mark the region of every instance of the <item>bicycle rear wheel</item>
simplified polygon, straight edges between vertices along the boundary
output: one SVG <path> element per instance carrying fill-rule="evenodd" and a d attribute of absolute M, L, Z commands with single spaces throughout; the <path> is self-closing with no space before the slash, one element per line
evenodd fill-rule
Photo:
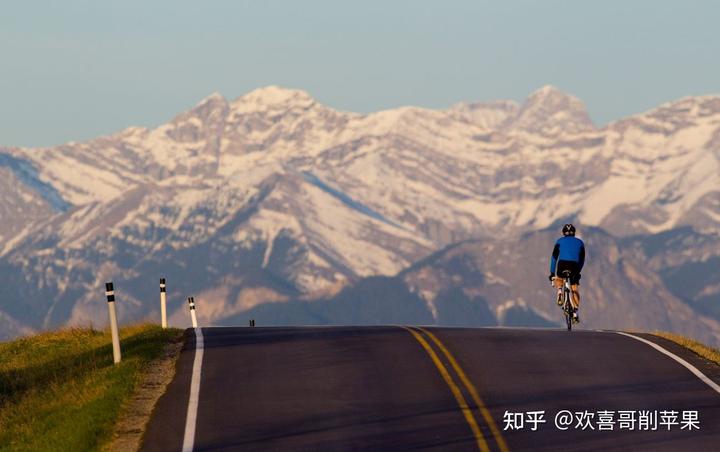
<path fill-rule="evenodd" d="M 572 327 L 573 313 L 572 304 L 570 300 L 571 293 L 566 288 L 563 293 L 564 293 L 564 299 L 563 308 L 565 316 L 567 328 L 568 331 L 571 331 Z"/>

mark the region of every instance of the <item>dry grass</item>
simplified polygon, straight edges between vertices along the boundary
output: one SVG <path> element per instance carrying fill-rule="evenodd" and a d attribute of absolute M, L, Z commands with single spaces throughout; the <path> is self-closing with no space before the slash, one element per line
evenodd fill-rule
<path fill-rule="evenodd" d="M 720 350 L 709 347 L 697 341 L 676 334 L 664 332 L 655 332 L 652 334 L 670 340 L 691 350 L 700 356 L 714 362 L 720 366 Z"/>
<path fill-rule="evenodd" d="M 164 330 L 154 325 L 139 325 L 121 329 L 123 360 L 119 365 L 113 365 L 111 340 L 108 332 L 76 328 L 46 333 L 0 344 L 0 450 L 97 450 L 110 440 L 113 427 L 123 406 L 136 388 L 142 371 L 152 360 L 160 356 L 165 345 L 181 336 L 181 330 Z"/>

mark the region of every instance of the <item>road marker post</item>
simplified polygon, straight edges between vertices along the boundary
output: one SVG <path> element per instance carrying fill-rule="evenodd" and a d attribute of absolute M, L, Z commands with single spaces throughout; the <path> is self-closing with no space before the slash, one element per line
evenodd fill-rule
<path fill-rule="evenodd" d="M 194 297 L 189 297 L 188 300 L 191 317 L 192 322 L 192 326 L 193 328 L 197 328 L 198 326 L 196 314 L 196 310 L 194 301 Z"/>
<path fill-rule="evenodd" d="M 116 311 L 115 304 L 114 287 L 112 282 L 108 282 L 106 285 L 106 294 L 108 306 L 113 349 L 113 356 L 115 365 L 121 361 L 121 354 Z"/>
<path fill-rule="evenodd" d="M 166 282 L 165 278 L 160 278 L 160 294 L 161 316 L 161 324 L 163 329 L 167 329 L 167 322 L 166 299 Z"/>

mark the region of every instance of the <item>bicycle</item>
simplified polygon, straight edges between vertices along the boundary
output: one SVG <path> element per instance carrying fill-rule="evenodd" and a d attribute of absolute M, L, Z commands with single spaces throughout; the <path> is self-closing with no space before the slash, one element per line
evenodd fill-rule
<path fill-rule="evenodd" d="M 562 302 L 561 306 L 564 313 L 568 331 L 571 331 L 572 327 L 574 309 L 571 301 L 572 293 L 570 279 L 570 274 L 571 274 L 569 270 L 564 270 L 562 273 L 563 283 Z"/>

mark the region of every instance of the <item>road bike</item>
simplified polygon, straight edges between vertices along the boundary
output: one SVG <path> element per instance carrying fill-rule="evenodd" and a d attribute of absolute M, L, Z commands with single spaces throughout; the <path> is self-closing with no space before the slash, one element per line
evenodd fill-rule
<path fill-rule="evenodd" d="M 571 272 L 568 270 L 564 270 L 561 276 L 563 279 L 563 285 L 561 297 L 561 306 L 564 313 L 568 331 L 571 331 L 572 327 L 574 309 L 571 301 L 572 293 L 570 279 Z"/>

